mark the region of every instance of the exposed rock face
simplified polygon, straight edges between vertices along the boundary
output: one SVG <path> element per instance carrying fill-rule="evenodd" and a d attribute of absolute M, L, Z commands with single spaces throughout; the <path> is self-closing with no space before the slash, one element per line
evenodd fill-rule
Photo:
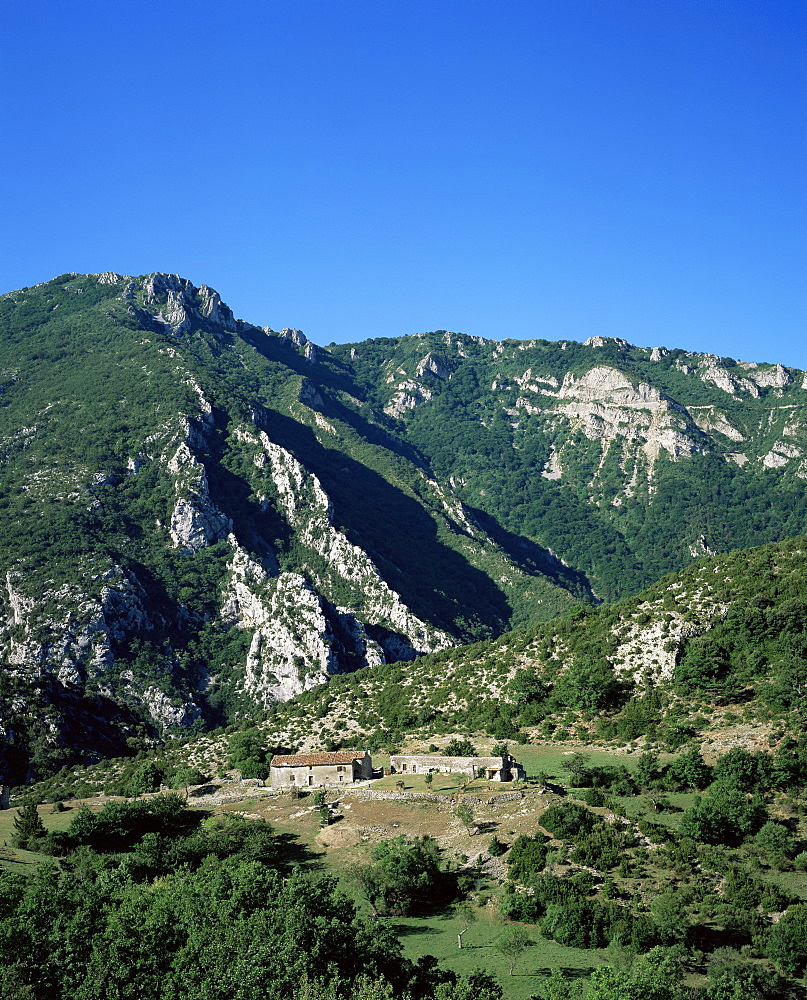
<path fill-rule="evenodd" d="M 767 368 L 757 365 L 748 364 L 741 366 L 748 370 L 750 380 L 760 387 L 772 387 L 783 388 L 793 382 L 793 378 L 784 366 L 778 364 Z"/>
<path fill-rule="evenodd" d="M 285 449 L 273 443 L 264 431 L 239 429 L 237 435 L 241 441 L 254 447 L 253 465 L 263 476 L 256 484 L 263 483 L 261 501 L 265 505 L 276 504 L 303 544 L 308 546 L 322 558 L 329 574 L 354 586 L 364 599 L 362 618 L 365 626 L 378 626 L 393 633 L 380 643 L 395 658 L 409 658 L 417 651 L 430 651 L 451 645 L 450 637 L 412 615 L 382 578 L 367 554 L 333 527 L 331 502 L 316 476 L 309 472 Z M 327 580 L 321 579 L 319 585 L 324 586 Z"/>
<path fill-rule="evenodd" d="M 706 407 L 689 407 L 689 413 L 699 429 L 706 433 L 716 432 L 735 442 L 742 442 L 746 440 L 745 436 L 738 430 L 730 424 L 729 419 L 714 406 Z"/>
<path fill-rule="evenodd" d="M 238 326 L 231 311 L 222 301 L 217 292 L 204 285 L 197 289 L 191 282 L 176 275 L 156 273 L 147 278 L 143 288 L 143 300 L 146 307 L 157 310 L 151 314 L 155 320 L 168 326 L 177 334 L 188 332 L 197 322 L 206 321 L 230 332 L 235 332 Z"/>
<path fill-rule="evenodd" d="M 578 379 L 569 372 L 556 393 L 544 387 L 539 390 L 543 395 L 556 395 L 560 402 L 555 411 L 564 416 L 589 439 L 608 442 L 618 438 L 643 439 L 642 449 L 651 475 L 654 463 L 663 449 L 674 460 L 705 452 L 706 447 L 682 408 L 647 383 L 634 384 L 622 373 L 606 366 L 597 366 Z M 545 478 L 559 478 L 558 473 L 562 466 L 562 455 L 554 456 L 552 466 L 544 471 Z"/>
<path fill-rule="evenodd" d="M 397 391 L 384 409 L 388 415 L 399 418 L 408 410 L 415 408 L 419 403 L 432 398 L 432 392 L 425 386 L 413 380 L 406 380 L 399 385 Z"/>
<path fill-rule="evenodd" d="M 439 379 L 446 379 L 450 377 L 450 370 L 444 361 L 438 356 L 430 351 L 418 364 L 416 370 L 416 376 L 420 377 L 429 374 Z"/>
<path fill-rule="evenodd" d="M 226 538 L 232 528 L 232 520 L 218 510 L 210 498 L 205 467 L 193 454 L 185 440 L 168 463 L 168 470 L 175 475 L 177 492 L 184 495 L 179 495 L 170 522 L 170 535 L 175 546 L 185 552 L 192 553 L 217 541 Z"/>
<path fill-rule="evenodd" d="M 719 362 L 719 358 L 709 355 L 705 355 L 701 363 L 700 370 L 700 377 L 705 382 L 714 384 L 718 388 L 732 395 L 736 395 L 744 392 L 755 398 L 759 397 L 759 390 L 757 384 L 749 379 L 733 377 Z"/>
<path fill-rule="evenodd" d="M 803 455 L 803 451 L 795 445 L 791 443 L 782 441 L 777 443 L 773 447 L 762 459 L 763 466 L 767 468 L 780 468 L 787 465 L 791 459 L 798 458 Z"/>
<path fill-rule="evenodd" d="M 308 340 L 301 330 L 285 328 L 280 332 L 280 338 L 294 344 L 299 347 L 304 347 L 308 345 Z"/>

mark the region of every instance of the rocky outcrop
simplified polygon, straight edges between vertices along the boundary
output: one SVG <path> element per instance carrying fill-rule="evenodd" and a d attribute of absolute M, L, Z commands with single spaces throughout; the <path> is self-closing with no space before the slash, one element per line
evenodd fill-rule
<path fill-rule="evenodd" d="M 801 449 L 791 442 L 779 441 L 762 457 L 762 464 L 765 468 L 769 468 L 773 469 L 785 466 L 793 459 L 802 457 L 804 453 Z"/>
<path fill-rule="evenodd" d="M 745 436 L 731 424 L 726 416 L 717 408 L 713 406 L 690 406 L 688 411 L 697 427 L 705 433 L 711 433 L 716 432 L 734 442 L 742 442 L 746 440 Z"/>
<path fill-rule="evenodd" d="M 430 375 L 441 380 L 446 379 L 450 377 L 450 370 L 445 361 L 436 354 L 429 352 L 418 364 L 415 371 L 416 377 L 421 378 L 425 375 Z"/>
<path fill-rule="evenodd" d="M 682 407 L 645 382 L 635 384 L 620 371 L 606 366 L 597 366 L 578 378 L 569 372 L 557 392 L 541 387 L 541 394 L 554 396 L 559 400 L 554 412 L 563 415 L 575 430 L 581 431 L 587 439 L 603 441 L 603 452 L 607 450 L 608 443 L 619 438 L 642 442 L 637 448 L 644 454 L 648 468 L 648 476 L 652 476 L 653 465 L 663 450 L 673 461 L 707 451 L 704 441 Z M 547 478 L 557 478 L 563 464 L 562 452 L 554 456 L 542 474 Z"/>
<path fill-rule="evenodd" d="M 446 647 L 451 644 L 450 637 L 416 617 L 405 607 L 398 594 L 388 586 L 367 554 L 332 525 L 332 505 L 318 478 L 304 467 L 290 452 L 271 441 L 264 431 L 241 429 L 236 432 L 238 439 L 254 448 L 253 463 L 257 473 L 254 485 L 262 504 L 276 507 L 293 530 L 300 542 L 321 558 L 309 569 L 320 591 L 327 591 L 335 581 L 351 585 L 362 601 L 361 619 L 365 627 L 376 626 L 392 634 L 380 641 L 382 648 L 396 658 L 406 658 L 418 651 L 423 652 Z"/>
<path fill-rule="evenodd" d="M 758 386 L 755 382 L 745 378 L 734 376 L 723 366 L 719 363 L 719 359 L 712 355 L 700 355 L 699 371 L 702 381 L 712 384 L 725 392 L 735 396 L 745 392 L 756 399 L 760 395 Z"/>
<path fill-rule="evenodd" d="M 170 328 L 175 335 L 187 332 L 199 323 L 208 323 L 225 331 L 234 332 L 238 329 L 238 324 L 229 308 L 222 301 L 218 293 L 206 285 L 197 288 L 188 280 L 172 274 L 154 273 L 145 280 L 142 291 L 143 303 L 154 321 Z"/>
<path fill-rule="evenodd" d="M 396 392 L 384 408 L 384 412 L 393 417 L 400 418 L 409 410 L 413 409 L 420 403 L 431 399 L 434 395 L 427 387 L 412 379 L 406 379 L 398 385 Z"/>

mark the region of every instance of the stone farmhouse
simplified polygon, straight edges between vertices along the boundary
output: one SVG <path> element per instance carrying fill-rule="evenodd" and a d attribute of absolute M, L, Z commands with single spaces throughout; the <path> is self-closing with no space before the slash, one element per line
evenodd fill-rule
<path fill-rule="evenodd" d="M 392 773 L 426 773 L 430 771 L 445 773 L 461 773 L 472 777 L 481 777 L 489 781 L 505 782 L 515 780 L 523 780 L 526 776 L 524 769 L 512 756 L 498 757 L 448 757 L 436 755 L 393 755 L 390 759 Z"/>
<path fill-rule="evenodd" d="M 270 764 L 271 787 L 288 789 L 293 787 L 302 788 L 346 784 L 362 779 L 373 778 L 372 761 L 368 751 L 361 752 L 357 750 L 342 750 L 334 752 L 322 752 L 288 755 L 278 755 L 273 757 Z"/>

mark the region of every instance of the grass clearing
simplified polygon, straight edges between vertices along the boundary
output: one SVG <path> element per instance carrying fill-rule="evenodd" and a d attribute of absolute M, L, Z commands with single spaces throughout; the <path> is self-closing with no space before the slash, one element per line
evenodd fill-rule
<path fill-rule="evenodd" d="M 554 968 L 561 968 L 570 979 L 588 975 L 593 968 L 607 960 L 604 952 L 567 948 L 542 938 L 536 926 L 523 924 L 533 941 L 516 960 L 513 976 L 509 974 L 510 963 L 496 948 L 496 942 L 510 924 L 498 915 L 492 906 L 477 909 L 477 918 L 464 935 L 462 950 L 457 947 L 457 935 L 463 928 L 461 922 L 447 912 L 420 918 L 394 918 L 391 922 L 398 934 L 407 957 L 415 959 L 424 954 L 433 955 L 443 966 L 465 976 L 478 967 L 496 977 L 504 987 L 506 1000 L 526 1000 L 540 991 L 542 984 Z"/>
<path fill-rule="evenodd" d="M 30 871 L 31 867 L 52 860 L 48 856 L 12 847 L 12 841 L 15 831 L 14 822 L 19 812 L 18 807 L 0 811 L 0 869 L 25 874 Z M 60 812 L 54 812 L 52 804 L 39 805 L 37 810 L 42 822 L 48 832 L 62 832 L 66 830 L 81 803 L 75 801 Z M 98 800 L 91 800 L 89 804 L 94 811 L 99 811 L 102 805 Z"/>

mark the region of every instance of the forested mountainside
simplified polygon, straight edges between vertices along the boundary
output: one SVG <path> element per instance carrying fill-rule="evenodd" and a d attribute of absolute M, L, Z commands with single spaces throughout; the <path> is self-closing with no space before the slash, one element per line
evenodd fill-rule
<path fill-rule="evenodd" d="M 337 672 L 404 658 L 506 629 L 515 616 L 548 617 L 589 597 L 585 581 L 535 544 L 516 547 L 505 533 L 495 539 L 467 513 L 448 487 L 435 481 L 424 459 L 364 411 L 346 367 L 293 330 L 277 333 L 236 320 L 215 291 L 167 274 L 128 279 L 113 274 L 68 276 L 0 298 L 0 572 L 3 578 L 0 641 L 3 724 L 20 710 L 34 721 L 29 738 L 6 732 L 41 771 L 81 753 L 118 752 L 157 735 L 231 720 L 293 695 Z"/>
<path fill-rule="evenodd" d="M 168 274 L 132 278 L 108 273 L 65 276 L 0 297 L 0 658 L 0 717 L 8 769 L 42 774 L 68 761 L 130 750 L 154 739 L 245 718 L 341 674 L 500 635 L 570 610 L 630 594 L 699 555 L 798 534 L 805 529 L 807 454 L 803 372 L 596 339 L 587 344 L 482 340 L 444 332 L 326 349 L 313 346 L 299 330 L 275 331 L 236 319 L 214 290 Z"/>
<path fill-rule="evenodd" d="M 585 579 L 600 599 L 611 600 L 630 594 L 700 555 L 756 545 L 801 533 L 807 526 L 807 431 L 805 373 L 783 367 L 660 348 L 641 349 L 616 339 L 593 337 L 585 343 L 505 340 L 497 342 L 441 331 L 434 333 L 329 348 L 350 367 L 368 403 L 394 420 L 394 430 L 426 458 L 437 480 L 448 483 L 477 519 L 552 550 Z"/>

